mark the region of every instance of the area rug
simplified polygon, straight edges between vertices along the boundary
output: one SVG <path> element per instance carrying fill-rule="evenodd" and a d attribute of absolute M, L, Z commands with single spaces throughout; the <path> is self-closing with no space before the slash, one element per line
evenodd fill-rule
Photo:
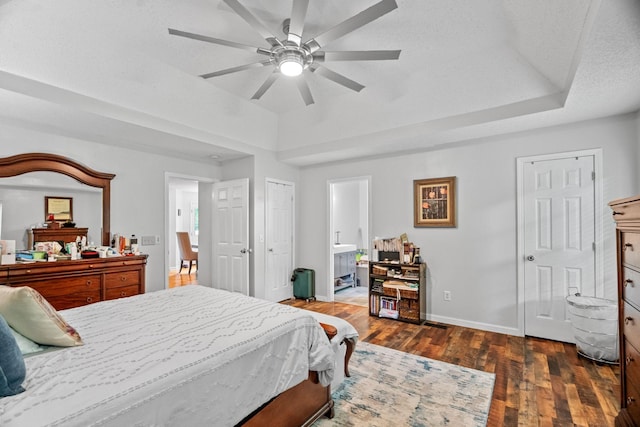
<path fill-rule="evenodd" d="M 323 418 L 314 423 L 315 427 L 340 426 L 446 426 L 451 427 L 486 426 L 495 379 L 494 374 L 466 368 L 363 342 L 358 342 L 349 366 L 351 374 L 332 395 L 335 403 L 335 415 L 333 419 Z"/>

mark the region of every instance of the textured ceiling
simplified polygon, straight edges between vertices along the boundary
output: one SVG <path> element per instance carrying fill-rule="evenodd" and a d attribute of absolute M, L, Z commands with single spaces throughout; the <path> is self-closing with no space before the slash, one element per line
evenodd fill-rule
<path fill-rule="evenodd" d="M 80 139 L 120 145 L 212 162 L 212 154 L 222 161 L 265 150 L 275 152 L 282 161 L 301 166 L 403 150 L 418 150 L 486 136 L 640 110 L 640 3 L 636 0 L 537 0 L 446 0 L 398 1 L 398 9 L 326 45 L 326 50 L 402 49 L 398 61 L 328 62 L 324 65 L 366 86 L 359 94 L 308 71 L 303 74 L 316 102 L 306 107 L 292 79 L 280 78 L 259 101 L 249 99 L 272 71 L 269 66 L 205 80 L 197 75 L 265 59 L 251 52 L 169 35 L 168 27 L 265 48 L 268 44 L 221 0 L 112 0 L 94 3 L 80 0 L 35 1 L 29 0 L 0 1 L 0 123 Z M 376 0 L 310 0 L 303 40 L 309 39 L 376 3 Z M 291 14 L 291 1 L 239 0 L 275 34 L 280 36 L 282 20 Z"/>

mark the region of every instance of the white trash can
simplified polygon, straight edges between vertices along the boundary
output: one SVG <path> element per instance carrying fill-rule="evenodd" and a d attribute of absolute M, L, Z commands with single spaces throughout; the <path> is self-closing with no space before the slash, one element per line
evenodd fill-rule
<path fill-rule="evenodd" d="M 577 348 L 579 354 L 594 361 L 609 363 L 617 363 L 619 358 L 618 343 L 618 311 L 616 301 L 599 298 L 576 295 L 567 296 L 569 318 L 572 324 Z"/>

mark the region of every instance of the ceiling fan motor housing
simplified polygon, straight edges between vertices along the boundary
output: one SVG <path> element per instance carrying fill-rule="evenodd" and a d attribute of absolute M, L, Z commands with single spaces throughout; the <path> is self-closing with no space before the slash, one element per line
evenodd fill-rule
<path fill-rule="evenodd" d="M 285 75 L 292 76 L 299 75 L 304 70 L 308 68 L 313 62 L 313 55 L 303 46 L 299 47 L 294 44 L 288 44 L 288 43 L 282 46 L 277 46 L 272 49 L 270 57 L 272 61 L 280 70 Z"/>

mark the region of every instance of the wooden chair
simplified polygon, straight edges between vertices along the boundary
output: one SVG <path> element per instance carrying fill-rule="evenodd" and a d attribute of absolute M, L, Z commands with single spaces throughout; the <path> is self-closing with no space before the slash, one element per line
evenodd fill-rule
<path fill-rule="evenodd" d="M 190 242 L 190 238 L 188 232 L 177 232 L 178 247 L 179 247 L 181 261 L 180 262 L 180 269 L 178 274 L 180 274 L 182 269 L 185 265 L 185 261 L 188 262 L 189 267 L 188 274 L 190 274 L 193 263 L 195 263 L 196 269 L 198 265 L 198 252 L 193 250 Z"/>

